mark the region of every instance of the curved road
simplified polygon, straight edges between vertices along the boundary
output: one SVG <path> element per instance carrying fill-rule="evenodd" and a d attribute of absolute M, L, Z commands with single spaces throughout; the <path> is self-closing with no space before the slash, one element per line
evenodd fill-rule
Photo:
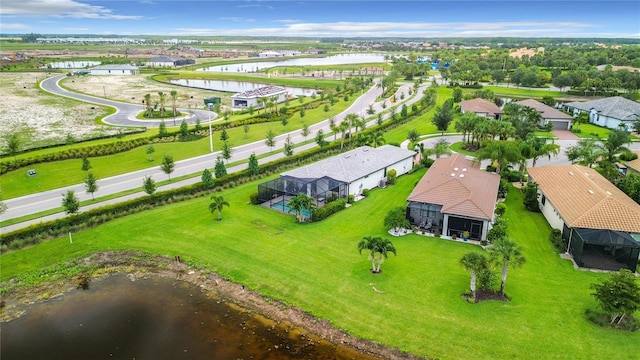
<path fill-rule="evenodd" d="M 91 195 L 85 192 L 84 183 L 12 199 L 4 201 L 9 208 L 3 215 L 4 220 L 20 217 L 60 207 L 62 195 L 68 190 L 73 190 L 80 201 L 91 200 Z M 99 190 L 93 195 L 100 197 L 140 188 L 140 192 L 123 197 L 82 207 L 80 211 L 146 195 L 142 190 L 142 182 L 145 176 L 150 176 L 157 181 L 165 180 L 168 176 L 157 166 L 98 180 Z M 128 118 L 129 114 L 141 111 L 139 106 L 97 98 L 92 96 L 73 93 L 58 87 L 57 83 L 64 76 L 56 76 L 42 82 L 43 88 L 56 94 L 97 104 L 116 107 L 119 111 L 111 117 L 119 116 L 111 122 L 134 123 L 138 126 L 142 125 Z M 355 113 L 362 116 L 371 104 L 377 113 L 383 110 L 382 103 L 374 101 L 382 92 L 376 85 L 365 92 L 347 109 L 333 118 L 339 124 L 347 114 Z M 206 168 L 213 169 L 218 152 L 204 155 L 176 162 L 172 177 L 200 173 Z M 275 137 L 276 144 L 273 150 L 281 149 L 288 135 L 295 145 L 313 138 L 318 130 L 322 129 L 327 138 L 333 140 L 328 119 L 310 126 L 311 135 L 306 138 L 301 135 L 301 129 Z M 260 155 L 271 151 L 262 140 L 233 148 L 231 162 L 245 160 L 253 153 Z M 65 216 L 64 212 L 22 223 L 0 228 L 0 232 L 4 233 L 39 222 Z M 409 105 L 419 100 L 428 84 L 424 84 L 411 96 L 406 96 L 404 100 L 396 102 L 395 107 L 405 103 Z M 199 177 L 175 182 L 159 187 L 158 191 L 184 186 L 201 181 Z M 261 164 L 284 156 L 282 150 L 277 153 L 260 159 Z M 315 141 L 295 148 L 296 152 L 317 146 Z M 226 169 L 231 173 L 246 168 L 246 163 Z M 397 92 L 407 94 L 411 84 L 403 84 Z M 374 124 L 376 115 L 367 124 Z"/>
<path fill-rule="evenodd" d="M 135 116 L 145 109 L 143 104 L 134 104 L 116 101 L 89 95 L 82 94 L 69 91 L 59 86 L 59 82 L 67 76 L 65 75 L 58 75 L 45 79 L 40 83 L 40 87 L 44 90 L 53 94 L 103 106 L 108 106 L 116 109 L 116 113 L 106 117 L 102 120 L 108 124 L 117 126 L 140 127 L 156 127 L 160 124 L 161 120 L 140 120 Z M 206 110 L 190 110 L 180 109 L 180 111 L 189 115 L 175 119 L 180 121 L 185 120 L 190 124 L 195 124 L 198 118 L 204 123 L 208 123 L 209 119 L 217 117 L 215 113 L 210 112 Z"/>

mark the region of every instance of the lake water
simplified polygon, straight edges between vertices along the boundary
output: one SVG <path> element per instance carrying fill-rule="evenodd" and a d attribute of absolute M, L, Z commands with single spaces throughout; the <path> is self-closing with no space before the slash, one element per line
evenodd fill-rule
<path fill-rule="evenodd" d="M 291 328 L 282 326 L 219 300 L 208 297 L 195 285 L 169 278 L 153 277 L 132 281 L 125 275 L 116 275 L 90 284 L 89 290 L 75 290 L 55 299 L 29 306 L 25 315 L 8 323 L 3 323 L 0 333 L 0 353 L 3 360 L 20 359 L 145 359 L 375 359 L 370 356 L 326 342 Z"/>
<path fill-rule="evenodd" d="M 196 71 L 241 73 L 246 72 L 256 72 L 263 69 L 279 66 L 307 66 L 330 65 L 358 64 L 367 63 L 383 63 L 385 55 L 381 54 L 365 53 L 359 53 L 357 54 L 341 54 L 318 58 L 298 58 L 276 61 L 254 62 L 234 64 L 218 65 L 199 69 Z"/>
<path fill-rule="evenodd" d="M 93 61 L 64 61 L 62 62 L 54 62 L 48 63 L 40 68 L 46 69 L 48 68 L 61 69 L 83 69 L 83 68 L 96 66 L 101 64 L 101 62 Z"/>
<path fill-rule="evenodd" d="M 247 82 L 228 80 L 212 80 L 190 79 L 178 79 L 169 81 L 173 84 L 197 88 L 236 93 L 247 91 L 266 86 L 270 84 L 264 84 L 251 82 Z M 288 90 L 289 94 L 298 95 L 311 96 L 316 90 L 291 87 L 285 86 L 284 88 Z"/>

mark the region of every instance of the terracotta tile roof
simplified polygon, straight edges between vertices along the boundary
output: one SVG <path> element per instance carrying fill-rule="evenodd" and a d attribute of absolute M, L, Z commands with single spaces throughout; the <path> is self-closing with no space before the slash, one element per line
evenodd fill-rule
<path fill-rule="evenodd" d="M 407 200 L 417 202 L 442 205 L 442 213 L 464 216 L 487 220 L 492 219 L 496 201 L 500 179 L 498 175 L 480 170 L 478 164 L 474 164 L 471 159 L 467 159 L 461 154 L 455 154 L 451 157 L 437 159 L 412 191 Z"/>
<path fill-rule="evenodd" d="M 567 114 L 552 107 L 532 99 L 523 100 L 515 102 L 515 104 L 523 106 L 527 106 L 537 110 L 540 114 L 543 119 L 551 119 L 572 120 L 573 118 L 572 116 Z"/>
<path fill-rule="evenodd" d="M 638 172 L 640 172 L 640 156 L 639 158 L 631 161 L 626 162 L 624 165 Z"/>
<path fill-rule="evenodd" d="M 560 166 L 547 166 L 535 168 L 528 168 L 529 176 L 538 184 L 541 191 L 558 212 L 568 226 L 574 228 L 608 229 L 633 233 L 640 233 L 640 206 L 596 171 L 590 168 L 579 165 L 562 165 Z"/>
<path fill-rule="evenodd" d="M 502 114 L 504 113 L 498 106 L 491 102 L 481 98 L 474 98 L 476 99 L 466 100 L 461 102 L 460 105 L 461 109 L 465 112 L 473 112 L 479 114 L 487 114 L 493 116 L 497 114 Z"/>

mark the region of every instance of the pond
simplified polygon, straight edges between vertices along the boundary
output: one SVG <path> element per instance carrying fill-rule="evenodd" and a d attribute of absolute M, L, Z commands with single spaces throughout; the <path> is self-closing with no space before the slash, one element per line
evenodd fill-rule
<path fill-rule="evenodd" d="M 25 315 L 10 322 L 2 324 L 0 352 L 3 360 L 23 359 L 161 359 L 375 359 L 370 356 L 337 346 L 298 329 L 281 325 L 221 300 L 209 297 L 193 284 L 165 277 L 152 276 L 134 281 L 125 275 L 115 275 L 91 284 L 89 290 L 75 290 L 47 301 L 27 306 Z"/>
<path fill-rule="evenodd" d="M 228 80 L 212 80 L 190 79 L 177 79 L 169 81 L 173 84 L 191 87 L 218 91 L 238 93 L 270 85 L 268 84 Z M 300 95 L 305 96 L 310 96 L 314 94 L 316 90 L 284 86 L 285 89 L 291 94 L 298 96 Z"/>
<path fill-rule="evenodd" d="M 308 66 L 331 65 L 359 64 L 366 63 L 383 63 L 385 55 L 381 54 L 365 53 L 360 53 L 356 54 L 342 54 L 325 57 L 315 58 L 299 58 L 276 61 L 254 62 L 234 64 L 218 65 L 199 69 L 196 71 L 217 72 L 229 72 L 233 73 L 246 72 L 256 72 L 263 69 L 279 66 Z"/>
<path fill-rule="evenodd" d="M 62 61 L 60 62 L 54 62 L 48 63 L 40 68 L 46 69 L 48 68 L 57 69 L 80 69 L 100 65 L 102 62 L 94 61 Z"/>

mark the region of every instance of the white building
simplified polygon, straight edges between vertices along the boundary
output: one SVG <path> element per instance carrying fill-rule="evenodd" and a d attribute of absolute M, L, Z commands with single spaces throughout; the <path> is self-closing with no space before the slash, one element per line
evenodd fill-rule
<path fill-rule="evenodd" d="M 632 127 L 632 122 L 640 118 L 640 103 L 619 96 L 607 98 L 583 102 L 570 102 L 563 105 L 566 110 L 573 113 L 575 118 L 582 112 L 587 112 L 589 115 L 589 122 L 601 126 L 613 129 L 624 129 L 628 132 Z"/>
<path fill-rule="evenodd" d="M 278 86 L 272 86 L 270 85 L 232 95 L 231 98 L 233 108 L 245 108 L 252 107 L 257 108 L 265 106 L 260 100 L 262 98 L 278 98 L 274 101 L 278 103 L 286 100 L 288 92 L 285 88 Z"/>
<path fill-rule="evenodd" d="M 90 69 L 90 74 L 93 75 L 139 75 L 139 68 L 135 66 L 129 65 L 123 65 L 104 65 L 96 66 Z"/>
<path fill-rule="evenodd" d="M 282 57 L 286 56 L 282 53 L 277 51 L 268 50 L 266 51 L 260 52 L 258 55 L 258 57 L 263 58 L 267 58 Z"/>

